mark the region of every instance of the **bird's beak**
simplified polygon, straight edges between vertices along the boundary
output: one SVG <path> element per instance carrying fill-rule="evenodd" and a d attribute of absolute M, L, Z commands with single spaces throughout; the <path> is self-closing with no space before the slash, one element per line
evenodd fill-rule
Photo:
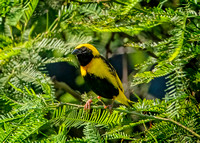
<path fill-rule="evenodd" d="M 81 51 L 79 49 L 76 49 L 71 53 L 75 55 L 81 54 Z"/>

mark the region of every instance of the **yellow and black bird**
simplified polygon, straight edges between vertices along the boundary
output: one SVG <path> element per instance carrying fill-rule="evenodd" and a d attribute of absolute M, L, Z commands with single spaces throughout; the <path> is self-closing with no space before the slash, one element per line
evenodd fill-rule
<path fill-rule="evenodd" d="M 105 98 L 116 100 L 121 103 L 127 106 L 130 106 L 132 101 L 129 100 L 124 94 L 124 90 L 121 82 L 113 66 L 102 56 L 100 54 L 96 48 L 93 45 L 89 44 L 79 44 L 75 49 L 72 53 L 72 54 L 76 55 L 80 64 L 80 68 L 81 74 L 83 77 L 86 83 L 88 84 L 92 91 L 93 91 L 98 95 Z M 85 104 L 91 104 L 91 99 L 90 101 Z M 89 107 L 90 109 L 90 105 L 86 105 Z"/>

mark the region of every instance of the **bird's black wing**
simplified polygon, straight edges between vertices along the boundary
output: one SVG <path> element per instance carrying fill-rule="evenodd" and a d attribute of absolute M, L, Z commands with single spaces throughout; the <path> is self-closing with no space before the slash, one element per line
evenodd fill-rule
<path fill-rule="evenodd" d="M 110 69 L 110 73 L 114 76 L 118 85 L 118 87 L 123 93 L 124 91 L 120 78 L 119 80 L 119 78 L 115 69 L 109 62 L 110 61 L 106 60 L 103 56 L 100 56 L 100 57 L 106 64 L 109 68 Z"/>
<path fill-rule="evenodd" d="M 86 82 L 91 89 L 92 90 L 98 95 L 104 97 L 104 98 L 113 99 L 113 96 L 117 96 L 119 93 L 119 91 L 117 87 L 116 87 L 110 82 L 105 78 L 101 78 L 93 74 L 89 73 L 84 77 L 84 78 Z"/>

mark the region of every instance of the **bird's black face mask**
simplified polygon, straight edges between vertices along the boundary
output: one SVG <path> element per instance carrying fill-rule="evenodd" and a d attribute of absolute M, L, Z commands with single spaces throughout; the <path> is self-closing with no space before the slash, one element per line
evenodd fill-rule
<path fill-rule="evenodd" d="M 78 59 L 79 62 L 81 66 L 86 66 L 92 59 L 94 57 L 92 53 L 92 50 L 88 49 L 89 48 L 82 46 L 84 47 L 78 48 L 80 49 L 75 49 L 72 53 L 72 54 L 77 55 Z"/>

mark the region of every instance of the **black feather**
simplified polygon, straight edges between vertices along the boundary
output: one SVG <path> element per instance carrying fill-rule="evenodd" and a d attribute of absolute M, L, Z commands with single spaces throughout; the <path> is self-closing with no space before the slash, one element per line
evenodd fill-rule
<path fill-rule="evenodd" d="M 84 77 L 84 78 L 89 87 L 98 95 L 106 98 L 113 99 L 113 96 L 117 96 L 119 94 L 119 90 L 115 87 L 114 86 L 114 85 L 110 83 L 107 79 L 98 77 L 93 74 L 89 74 L 89 73 L 85 76 Z"/>

